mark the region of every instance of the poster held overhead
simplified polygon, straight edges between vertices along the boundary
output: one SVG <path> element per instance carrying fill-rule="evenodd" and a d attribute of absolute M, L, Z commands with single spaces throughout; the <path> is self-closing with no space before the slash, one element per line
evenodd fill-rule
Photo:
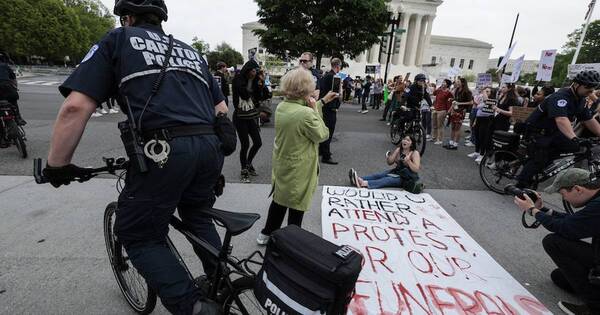
<path fill-rule="evenodd" d="M 516 83 L 518 80 L 523 67 L 525 56 L 526 55 L 523 55 L 517 59 L 514 64 L 514 67 L 512 73 L 512 83 Z"/>
<path fill-rule="evenodd" d="M 536 77 L 536 81 L 541 81 L 546 82 L 551 81 L 554 65 L 556 57 L 557 51 L 556 49 L 552 50 L 542 50 L 541 57 L 539 63 Z"/>
<path fill-rule="evenodd" d="M 501 62 L 498 66 L 498 68 L 496 72 L 500 72 L 503 67 L 507 64 L 510 59 L 510 57 L 517 43 L 516 41 L 507 51 L 503 58 Z"/>

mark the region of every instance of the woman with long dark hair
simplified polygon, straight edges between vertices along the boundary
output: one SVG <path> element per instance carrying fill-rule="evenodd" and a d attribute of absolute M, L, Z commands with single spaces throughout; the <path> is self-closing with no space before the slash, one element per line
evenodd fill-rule
<path fill-rule="evenodd" d="M 501 88 L 500 95 L 497 106 L 493 107 L 496 114 L 493 120 L 492 125 L 492 135 L 494 130 L 499 130 L 508 131 L 510 127 L 510 117 L 512 117 L 512 106 L 519 106 L 518 102 L 518 98 L 516 93 L 514 84 L 507 84 Z"/>
<path fill-rule="evenodd" d="M 419 152 L 416 147 L 416 139 L 412 136 L 406 136 L 393 152 L 386 154 L 386 161 L 388 165 L 393 165 L 394 168 L 383 172 L 361 177 L 359 177 L 354 169 L 350 169 L 349 176 L 352 184 L 359 188 L 363 187 L 371 189 L 376 189 L 386 187 L 396 187 L 408 189 L 412 192 L 420 192 L 422 189 L 422 184 L 417 187 L 419 178 L 418 173 L 421 167 L 420 163 L 421 159 Z"/>
<path fill-rule="evenodd" d="M 446 149 L 455 150 L 458 148 L 461 132 L 460 132 L 467 108 L 471 108 L 473 104 L 473 96 L 468 86 L 468 84 L 465 78 L 458 78 L 454 84 L 455 88 L 453 92 L 452 106 L 449 113 L 451 126 L 451 135 L 450 140 L 447 146 L 445 146 Z"/>
<path fill-rule="evenodd" d="M 256 172 L 252 164 L 253 159 L 262 145 L 259 123 L 259 112 L 256 107 L 252 98 L 256 91 L 255 78 L 259 69 L 259 65 L 253 60 L 249 60 L 242 68 L 239 74 L 235 76 L 232 83 L 234 111 L 233 116 L 233 121 L 241 144 L 240 153 L 241 172 L 240 179 L 242 183 L 250 183 L 250 175 L 257 176 Z M 250 147 L 250 139 L 252 139 L 252 147 Z"/>

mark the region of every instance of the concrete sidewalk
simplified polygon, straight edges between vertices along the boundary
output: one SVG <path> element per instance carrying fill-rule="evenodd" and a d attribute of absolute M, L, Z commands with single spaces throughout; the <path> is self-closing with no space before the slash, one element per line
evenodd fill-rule
<path fill-rule="evenodd" d="M 102 227 L 103 212 L 106 205 L 117 198 L 114 179 L 95 179 L 85 184 L 75 183 L 57 190 L 49 185 L 36 185 L 31 177 L 15 176 L 0 176 L 0 183 L 0 278 L 0 314 L 131 314 L 116 284 L 106 256 Z M 520 211 L 514 205 L 511 198 L 483 191 L 427 190 L 466 231 L 507 270 L 554 313 L 562 313 L 555 305 L 561 299 L 577 302 L 575 298 L 561 291 L 550 282 L 549 275 L 555 267 L 542 250 L 541 240 L 547 232 L 543 229 L 525 230 L 520 223 Z M 234 254 L 243 257 L 258 249 L 254 238 L 263 226 L 270 201 L 267 197 L 271 186 L 262 184 L 228 184 L 224 194 L 214 207 L 233 211 L 258 213 L 263 216 L 252 229 L 234 239 Z M 316 234 L 321 234 L 320 205 L 322 189 L 318 189 L 313 200 L 313 210 L 306 215 L 303 226 Z M 193 272 L 200 273 L 200 267 L 190 246 L 177 234 L 174 239 Z M 160 303 L 155 313 L 166 314 Z M 552 203 L 561 204 L 555 199 Z"/>

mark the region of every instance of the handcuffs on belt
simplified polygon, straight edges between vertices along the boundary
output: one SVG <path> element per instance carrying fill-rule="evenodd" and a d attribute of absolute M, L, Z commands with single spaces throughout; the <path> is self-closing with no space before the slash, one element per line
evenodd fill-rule
<path fill-rule="evenodd" d="M 158 164 L 159 168 L 163 168 L 166 163 L 167 163 L 169 154 L 171 150 L 169 143 L 164 140 L 154 139 L 147 142 L 144 147 L 144 155 L 153 161 Z M 157 151 L 158 148 L 161 151 Z"/>

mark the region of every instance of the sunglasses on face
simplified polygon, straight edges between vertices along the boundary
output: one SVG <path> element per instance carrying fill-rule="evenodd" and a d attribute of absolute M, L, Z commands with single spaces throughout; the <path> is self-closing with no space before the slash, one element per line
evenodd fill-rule
<path fill-rule="evenodd" d="M 299 62 L 305 64 L 303 63 L 308 63 L 312 61 L 310 60 L 301 60 L 303 59 L 299 60 Z"/>

